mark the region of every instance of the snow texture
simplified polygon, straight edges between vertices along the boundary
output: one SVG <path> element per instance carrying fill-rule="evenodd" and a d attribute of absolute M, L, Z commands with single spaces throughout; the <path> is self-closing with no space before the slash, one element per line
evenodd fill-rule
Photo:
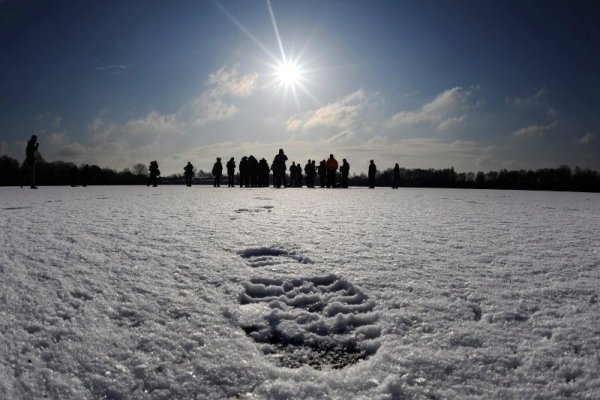
<path fill-rule="evenodd" d="M 169 187 L 42 187 L 36 191 L 17 188 L 0 188 L 0 399 L 223 399 L 360 399 L 529 398 L 533 399 L 600 398 L 600 194 L 513 191 L 359 188 L 336 190 Z"/>

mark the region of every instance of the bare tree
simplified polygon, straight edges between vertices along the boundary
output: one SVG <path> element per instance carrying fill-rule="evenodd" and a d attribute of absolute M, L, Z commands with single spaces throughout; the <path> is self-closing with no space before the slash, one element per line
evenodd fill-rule
<path fill-rule="evenodd" d="M 143 175 L 144 176 L 148 175 L 148 170 L 146 165 L 142 163 L 136 163 L 132 168 L 134 174 L 139 176 Z"/>

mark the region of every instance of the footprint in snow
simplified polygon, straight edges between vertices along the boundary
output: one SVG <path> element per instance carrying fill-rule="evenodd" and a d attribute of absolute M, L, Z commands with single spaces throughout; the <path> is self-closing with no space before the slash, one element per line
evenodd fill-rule
<path fill-rule="evenodd" d="M 238 253 L 242 258 L 246 259 L 250 267 L 262 267 L 295 262 L 305 264 L 313 264 L 313 261 L 309 258 L 292 249 L 287 249 L 283 247 L 274 246 L 270 247 L 254 247 L 239 251 Z"/>
<path fill-rule="evenodd" d="M 245 289 L 240 295 L 239 299 L 242 309 L 240 324 L 245 333 L 257 342 L 265 355 L 276 364 L 284 367 L 293 368 L 309 365 L 317 369 L 329 368 L 340 369 L 373 355 L 379 349 L 381 329 L 378 323 L 378 314 L 373 311 L 375 304 L 360 290 L 346 280 L 335 275 L 319 277 L 291 279 L 287 280 L 263 278 L 255 278 L 244 284 Z"/>

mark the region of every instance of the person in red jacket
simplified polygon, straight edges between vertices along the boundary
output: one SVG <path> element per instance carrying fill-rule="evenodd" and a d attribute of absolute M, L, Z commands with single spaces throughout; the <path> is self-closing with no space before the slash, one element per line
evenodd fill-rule
<path fill-rule="evenodd" d="M 336 172 L 338 168 L 338 163 L 336 159 L 334 157 L 331 153 L 329 158 L 326 162 L 327 180 L 327 188 L 335 188 L 336 186 Z"/>

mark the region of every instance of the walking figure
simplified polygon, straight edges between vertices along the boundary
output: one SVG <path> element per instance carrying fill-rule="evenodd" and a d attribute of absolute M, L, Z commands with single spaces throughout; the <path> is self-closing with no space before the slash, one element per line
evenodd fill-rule
<path fill-rule="evenodd" d="M 350 165 L 344 157 L 342 165 L 340 168 L 341 176 L 342 176 L 341 185 L 342 188 L 348 188 L 348 178 Z"/>
<path fill-rule="evenodd" d="M 370 163 L 368 171 L 369 187 L 370 189 L 374 189 L 375 187 L 375 180 L 376 172 L 377 170 L 373 160 L 370 160 Z"/>
<path fill-rule="evenodd" d="M 223 167 L 221 163 L 221 158 L 217 158 L 215 163 L 213 166 L 212 170 L 212 174 L 214 177 L 214 184 L 213 182 L 214 187 L 220 187 L 220 182 L 222 174 Z"/>
<path fill-rule="evenodd" d="M 159 175 L 160 177 L 160 172 L 157 161 L 156 162 L 155 160 L 150 162 L 149 169 L 149 182 L 146 186 L 152 185 L 152 187 L 157 187 L 157 179 Z"/>
<path fill-rule="evenodd" d="M 35 189 L 39 188 L 35 185 L 36 171 L 36 161 L 35 154 L 38 150 L 39 144 L 37 141 L 37 135 L 32 135 L 30 139 L 27 143 L 26 152 L 26 157 L 24 165 L 25 171 L 24 170 L 25 180 L 22 176 L 22 181 L 20 186 L 23 187 L 23 181 L 29 181 L 31 189 Z"/>
<path fill-rule="evenodd" d="M 226 165 L 228 177 L 228 187 L 234 187 L 234 179 L 236 164 L 233 156 L 229 160 Z"/>
<path fill-rule="evenodd" d="M 187 165 L 184 168 L 184 173 L 187 187 L 191 187 L 192 185 L 192 179 L 194 175 L 194 168 L 192 164 L 188 161 Z"/>
<path fill-rule="evenodd" d="M 393 189 L 397 189 L 399 188 L 400 176 L 400 168 L 398 163 L 396 163 L 394 168 L 393 171 Z"/>

